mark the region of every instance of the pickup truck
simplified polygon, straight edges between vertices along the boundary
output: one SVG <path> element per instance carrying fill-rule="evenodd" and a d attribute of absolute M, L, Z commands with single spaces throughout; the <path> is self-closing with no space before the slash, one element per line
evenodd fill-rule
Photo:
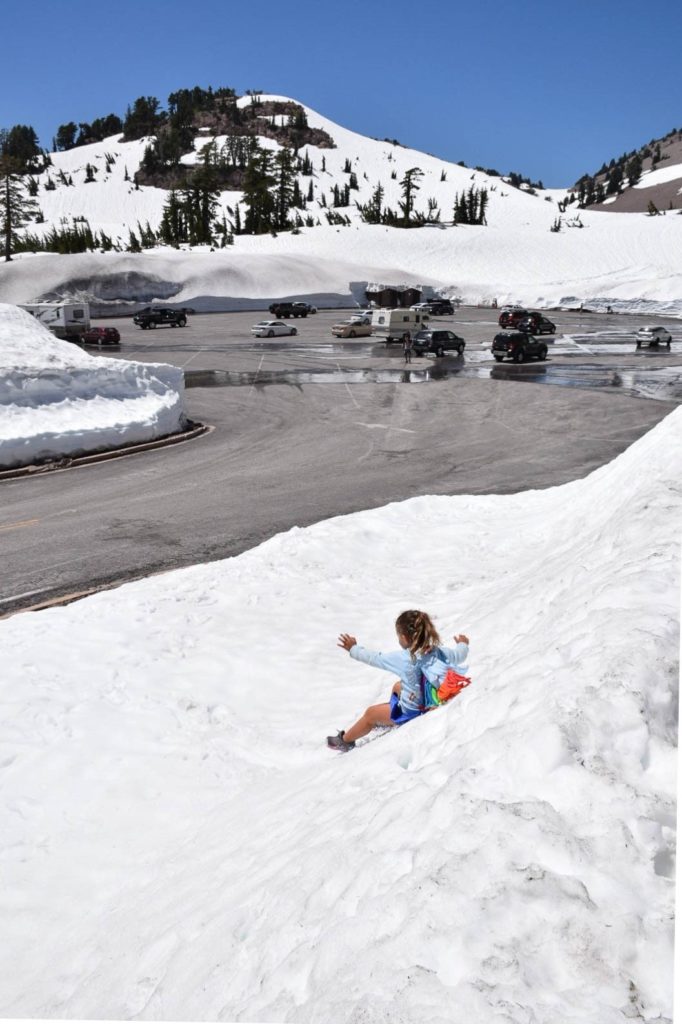
<path fill-rule="evenodd" d="M 281 301 L 279 302 L 273 302 L 269 307 L 269 312 L 275 317 L 279 319 L 291 317 L 297 318 L 300 317 L 305 318 L 310 313 L 317 311 L 307 303 L 300 301 L 290 302 L 292 301 Z"/>
<path fill-rule="evenodd" d="M 175 310 L 163 307 L 148 307 L 136 313 L 133 317 L 133 322 L 142 329 L 156 328 L 159 325 L 166 325 L 172 327 L 185 327 L 187 322 L 186 313 L 182 310 Z"/>

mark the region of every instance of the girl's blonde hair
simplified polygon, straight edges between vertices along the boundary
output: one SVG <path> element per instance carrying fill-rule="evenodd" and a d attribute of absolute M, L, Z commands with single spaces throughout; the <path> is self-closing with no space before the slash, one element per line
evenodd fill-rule
<path fill-rule="evenodd" d="M 395 624 L 396 630 L 408 640 L 408 648 L 413 660 L 419 653 L 426 653 L 440 644 L 440 637 L 430 617 L 427 613 L 416 610 L 408 610 L 401 613 L 398 617 Z"/>

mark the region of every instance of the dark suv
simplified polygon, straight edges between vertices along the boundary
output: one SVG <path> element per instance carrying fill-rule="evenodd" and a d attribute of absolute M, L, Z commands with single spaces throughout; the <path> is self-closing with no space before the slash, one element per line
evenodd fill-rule
<path fill-rule="evenodd" d="M 450 300 L 442 299 L 428 299 L 427 303 L 430 313 L 434 316 L 451 315 L 455 312 L 453 306 Z"/>
<path fill-rule="evenodd" d="M 459 355 L 463 354 L 466 342 L 450 330 L 430 329 L 418 331 L 413 340 L 413 349 L 415 354 L 420 356 L 430 352 L 438 356 L 443 356 L 446 350 L 455 350 Z"/>
<path fill-rule="evenodd" d="M 521 308 L 503 309 L 499 316 L 498 322 L 501 327 L 512 327 L 516 328 L 521 320 L 529 316 L 530 314 L 528 310 Z"/>
<path fill-rule="evenodd" d="M 293 302 L 287 301 L 273 302 L 269 307 L 269 312 L 278 319 L 293 317 L 296 318 L 300 317 L 305 318 L 311 310 L 310 304 L 300 301 Z"/>
<path fill-rule="evenodd" d="M 507 355 L 515 362 L 520 363 L 529 358 L 536 357 L 541 360 L 546 359 L 548 349 L 546 343 L 530 334 L 519 331 L 498 333 L 493 340 L 492 353 L 496 361 L 501 362 Z"/>
<path fill-rule="evenodd" d="M 167 325 L 173 327 L 186 327 L 187 319 L 186 313 L 182 310 L 176 310 L 164 307 L 147 307 L 133 316 L 133 322 L 142 329 L 155 328 L 160 325 Z"/>
<path fill-rule="evenodd" d="M 546 317 L 538 313 L 532 313 L 519 321 L 516 325 L 517 330 L 536 335 L 545 333 L 552 334 L 556 333 L 556 325 Z"/>

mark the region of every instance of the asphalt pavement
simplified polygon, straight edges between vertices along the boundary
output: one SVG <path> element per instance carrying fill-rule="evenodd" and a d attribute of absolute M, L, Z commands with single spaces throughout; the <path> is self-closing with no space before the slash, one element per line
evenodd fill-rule
<path fill-rule="evenodd" d="M 0 585 L 0 615 L 161 571 L 235 555 L 285 529 L 423 494 L 502 493 L 553 486 L 581 477 L 615 457 L 682 401 L 682 323 L 668 319 L 674 338 L 672 351 L 635 350 L 633 335 L 643 318 L 572 313 L 549 314 L 559 327 L 546 364 L 494 365 L 488 349 L 497 327 L 495 310 L 464 308 L 438 322 L 466 338 L 465 357 L 416 358 L 406 367 L 400 349 L 365 338 L 340 342 L 331 337 L 330 326 L 348 313 L 328 310 L 295 322 L 296 338 L 252 339 L 249 326 L 270 314 L 243 313 L 192 315 L 186 328 L 139 331 L 130 320 L 117 321 L 123 341 L 114 358 L 175 363 L 187 371 L 186 410 L 191 419 L 209 424 L 213 430 L 192 442 L 98 464 L 0 483 L 0 548 L 3 570 Z"/>

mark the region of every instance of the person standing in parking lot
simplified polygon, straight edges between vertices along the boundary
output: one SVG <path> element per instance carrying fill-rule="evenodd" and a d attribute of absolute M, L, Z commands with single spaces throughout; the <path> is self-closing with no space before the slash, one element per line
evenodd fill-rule
<path fill-rule="evenodd" d="M 412 340 L 410 332 L 406 331 L 403 335 L 402 343 L 403 342 L 404 359 L 406 364 L 411 363 L 412 351 Z"/>

